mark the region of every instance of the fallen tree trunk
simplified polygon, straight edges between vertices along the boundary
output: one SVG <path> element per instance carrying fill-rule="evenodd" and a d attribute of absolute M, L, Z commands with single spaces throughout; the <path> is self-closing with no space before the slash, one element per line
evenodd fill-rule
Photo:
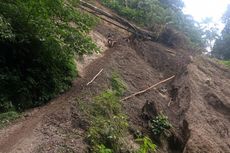
<path fill-rule="evenodd" d="M 119 23 L 113 23 L 115 22 L 111 21 L 110 20 L 100 16 L 101 15 L 98 15 L 86 8 L 82 6 L 80 6 L 80 8 L 88 12 L 89 13 L 90 13 L 99 18 L 105 21 L 118 27 L 119 28 L 120 28 L 129 32 L 134 33 L 134 31 L 123 26 L 118 24 Z"/>
<path fill-rule="evenodd" d="M 80 6 L 82 6 L 91 10 L 98 15 L 102 15 L 110 19 L 115 21 L 128 28 L 129 30 L 129 32 L 131 32 L 139 37 L 149 40 L 151 40 L 156 41 L 157 39 L 152 32 L 142 29 L 139 27 L 131 23 L 125 19 L 120 17 L 116 15 L 112 15 L 94 6 L 93 5 L 83 1 L 84 0 L 80 0 Z"/>

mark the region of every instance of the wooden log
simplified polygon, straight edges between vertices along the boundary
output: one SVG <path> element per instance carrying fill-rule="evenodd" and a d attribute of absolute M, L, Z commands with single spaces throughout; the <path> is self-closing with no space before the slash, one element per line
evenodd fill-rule
<path fill-rule="evenodd" d="M 133 97 L 144 93 L 157 86 L 170 80 L 174 78 L 176 76 L 174 75 L 170 77 L 155 84 L 145 89 L 138 92 L 134 93 L 129 96 L 128 96 L 124 98 L 120 100 L 123 101 L 124 101 L 129 99 Z"/>
<path fill-rule="evenodd" d="M 115 21 L 110 21 L 110 20 L 105 18 L 101 16 L 96 14 L 88 9 L 82 6 L 80 6 L 80 8 L 88 12 L 89 13 L 90 13 L 99 18 L 102 20 L 103 20 L 109 23 L 115 25 L 113 26 L 117 26 L 117 27 L 132 33 L 134 33 L 136 32 L 123 26 L 118 24 L 118 23 L 113 22 Z"/>
<path fill-rule="evenodd" d="M 115 21 L 126 27 L 131 30 L 131 32 L 138 36 L 139 37 L 149 40 L 156 41 L 157 39 L 155 35 L 150 31 L 145 30 L 131 23 L 127 20 L 118 16 L 113 14 L 113 15 L 106 12 L 94 6 L 93 5 L 82 0 L 80 0 L 80 5 L 93 11 L 95 11 L 93 12 L 99 15 L 102 15 Z"/>
<path fill-rule="evenodd" d="M 92 80 L 87 83 L 87 86 L 90 84 L 102 73 L 103 69 L 101 69 L 93 78 Z"/>

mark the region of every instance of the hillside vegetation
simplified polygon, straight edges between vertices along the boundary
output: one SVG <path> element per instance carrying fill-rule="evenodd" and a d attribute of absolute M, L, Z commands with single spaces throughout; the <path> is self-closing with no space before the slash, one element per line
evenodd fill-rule
<path fill-rule="evenodd" d="M 75 55 L 81 55 L 91 53 L 97 49 L 96 46 L 87 35 L 90 30 L 97 22 L 95 18 L 81 12 L 75 8 L 77 2 L 70 0 L 31 0 L 27 1 L 21 0 L 12 0 L 8 1 L 4 0 L 0 2 L 0 85 L 0 112 L 5 112 L 9 110 L 22 110 L 43 104 L 61 92 L 63 92 L 71 86 L 71 82 L 77 74 L 74 58 Z"/>
<path fill-rule="evenodd" d="M 159 40 L 166 44 L 171 46 L 175 45 L 179 45 L 180 42 L 186 40 L 178 40 L 181 39 L 187 39 L 187 46 L 194 47 L 205 47 L 205 41 L 203 38 L 204 33 L 197 22 L 189 15 L 185 15 L 182 11 L 184 4 L 182 0 L 168 1 L 170 0 L 132 0 L 134 1 L 126 0 L 100 0 L 104 5 L 116 11 L 117 13 L 138 24 L 146 27 L 155 33 L 156 36 L 159 37 Z M 172 44 L 176 42 L 178 44 Z"/>

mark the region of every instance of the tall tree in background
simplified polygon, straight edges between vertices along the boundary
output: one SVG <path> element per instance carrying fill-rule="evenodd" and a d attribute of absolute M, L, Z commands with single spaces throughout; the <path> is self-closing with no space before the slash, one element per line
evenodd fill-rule
<path fill-rule="evenodd" d="M 229 47 L 230 41 L 230 5 L 229 5 L 227 10 L 222 18 L 222 20 L 225 25 L 225 26 L 222 32 L 221 31 L 221 36 L 220 38 L 216 40 L 212 53 L 212 55 L 216 57 L 217 58 L 225 60 L 230 60 L 230 45 Z"/>
<path fill-rule="evenodd" d="M 167 7 L 174 9 L 182 9 L 184 6 L 184 2 L 181 0 L 172 0 L 174 1 L 170 0 L 159 0 L 161 4 L 165 5 Z"/>

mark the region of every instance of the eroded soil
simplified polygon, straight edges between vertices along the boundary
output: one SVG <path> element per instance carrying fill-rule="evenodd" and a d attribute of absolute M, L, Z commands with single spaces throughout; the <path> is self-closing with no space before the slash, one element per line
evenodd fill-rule
<path fill-rule="evenodd" d="M 168 116 L 171 123 L 173 124 L 172 135 L 160 144 L 157 152 L 168 153 L 230 153 L 230 70 L 210 59 L 200 56 L 192 56 L 189 52 L 179 49 L 174 49 L 166 47 L 160 44 L 148 41 L 133 39 L 130 34 L 115 27 L 107 23 L 102 22 L 94 30 L 93 36 L 97 42 L 105 51 L 99 55 L 88 57 L 81 57 L 78 64 L 81 71 L 81 77 L 77 79 L 73 82 L 73 86 L 70 90 L 51 101 L 48 105 L 28 111 L 23 117 L 5 128 L 0 130 L 0 153 L 43 153 L 73 152 L 80 153 L 87 152 L 88 147 L 85 141 L 85 129 L 80 128 L 78 124 L 84 116 L 79 116 L 77 112 L 79 111 L 76 99 L 83 99 L 86 101 L 106 89 L 110 88 L 109 81 L 111 74 L 115 71 L 120 74 L 123 80 L 128 88 L 124 96 L 128 96 L 132 93 L 142 90 L 172 75 L 176 75 L 176 78 L 152 90 L 123 102 L 124 113 L 128 115 L 129 121 L 130 129 L 139 130 L 146 134 L 151 134 L 148 128 L 148 119 L 161 112 Z M 112 34 L 116 44 L 111 48 L 108 47 L 106 38 L 109 33 Z M 104 71 L 98 77 L 91 85 L 86 86 L 87 82 L 91 80 L 103 67 Z"/>

